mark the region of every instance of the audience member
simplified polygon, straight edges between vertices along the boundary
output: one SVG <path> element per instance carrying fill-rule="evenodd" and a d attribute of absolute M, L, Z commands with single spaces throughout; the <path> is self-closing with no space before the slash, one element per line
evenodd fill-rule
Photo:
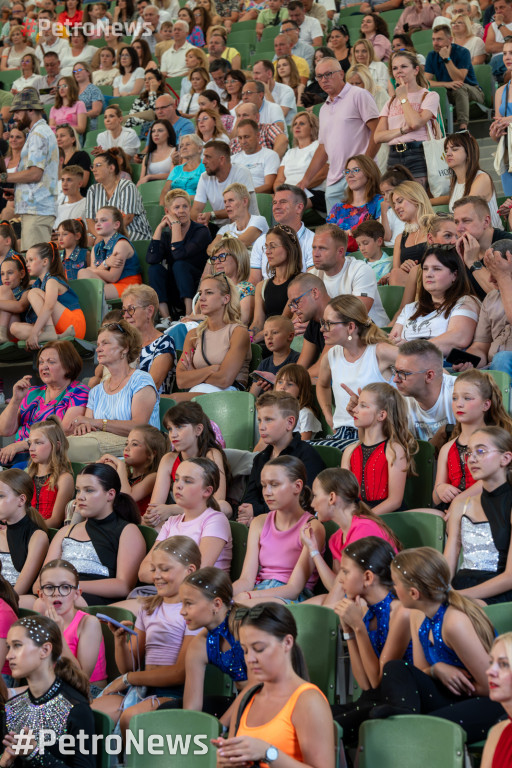
<path fill-rule="evenodd" d="M 245 167 L 251 173 L 255 193 L 272 193 L 280 161 L 279 155 L 274 151 L 260 145 L 258 124 L 251 120 L 242 120 L 238 122 L 237 135 L 242 151 L 233 155 L 233 164 Z"/>

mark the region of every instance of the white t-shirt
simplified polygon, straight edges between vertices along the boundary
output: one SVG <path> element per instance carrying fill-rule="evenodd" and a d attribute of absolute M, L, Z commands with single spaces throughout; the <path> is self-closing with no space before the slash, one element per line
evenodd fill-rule
<path fill-rule="evenodd" d="M 281 161 L 281 165 L 284 169 L 285 183 L 295 185 L 303 178 L 305 169 L 309 166 L 314 155 L 319 145 L 318 139 L 306 147 L 302 148 L 294 147 L 288 150 Z M 324 182 L 313 189 L 325 190 L 326 183 Z"/>
<path fill-rule="evenodd" d="M 422 338 L 429 339 L 434 338 L 446 332 L 450 321 L 453 317 L 460 316 L 471 318 L 477 322 L 479 313 L 475 300 L 468 296 L 463 296 L 456 303 L 448 318 L 446 318 L 444 312 L 433 311 L 427 315 L 411 320 L 412 316 L 418 307 L 416 302 L 405 305 L 397 319 L 397 324 L 402 326 L 401 338 L 408 341 L 418 338 Z"/>
<path fill-rule="evenodd" d="M 65 203 L 58 205 L 56 218 L 52 228 L 56 230 L 61 222 L 70 219 L 76 219 L 80 218 L 86 221 L 86 199 L 82 198 L 80 201 L 73 203 Z"/>
<path fill-rule="evenodd" d="M 394 246 L 395 241 L 398 235 L 402 234 L 404 230 L 405 226 L 405 222 L 398 218 L 393 209 L 389 208 L 387 212 L 387 216 L 388 222 L 391 232 L 391 238 L 389 241 L 385 241 L 385 246 Z"/>
<path fill-rule="evenodd" d="M 297 107 L 295 95 L 293 89 L 289 86 L 283 83 L 279 83 L 275 82 L 275 85 L 272 91 L 272 97 L 277 104 L 283 107 L 289 108 L 289 110 L 285 117 L 286 124 L 290 126 L 294 117 L 297 112 Z"/>
<path fill-rule="evenodd" d="M 201 174 L 197 188 L 194 202 L 205 203 L 209 202 L 213 210 L 224 210 L 223 191 L 232 183 L 238 182 L 244 185 L 250 193 L 250 200 L 249 207 L 250 213 L 259 215 L 259 211 L 257 201 L 254 190 L 254 185 L 251 174 L 245 167 L 233 164 L 230 172 L 225 181 L 219 182 L 215 176 L 209 176 L 205 171 Z M 224 224 L 228 223 L 227 219 L 221 220 L 216 221 Z"/>
<path fill-rule="evenodd" d="M 258 152 L 248 155 L 243 151 L 235 154 L 232 158 L 232 163 L 247 168 L 251 174 L 255 188 L 262 186 L 265 182 L 265 175 L 276 175 L 281 161 L 278 154 L 275 151 L 263 146 Z"/>
<path fill-rule="evenodd" d="M 127 83 L 123 83 L 123 76 L 119 75 L 114 79 L 113 84 L 113 89 L 118 88 L 120 96 L 126 95 L 130 95 L 133 90 L 135 85 L 135 81 L 139 79 L 144 79 L 145 73 L 143 67 L 137 67 L 131 74 L 129 79 Z"/>
<path fill-rule="evenodd" d="M 284 114 L 279 104 L 270 102 L 264 99 L 259 114 L 259 120 L 260 124 L 272 124 L 278 122 L 285 122 Z"/>
<path fill-rule="evenodd" d="M 314 38 L 320 37 L 323 38 L 323 31 L 319 21 L 317 19 L 310 16 L 305 16 L 304 20 L 299 29 L 299 40 L 312 46 Z"/>
<path fill-rule="evenodd" d="M 301 433 L 306 432 L 312 432 L 312 440 L 317 433 L 321 431 L 322 427 L 321 423 L 310 409 L 305 407 L 300 410 L 299 417 L 295 430 Z"/>
<path fill-rule="evenodd" d="M 314 268 L 311 273 L 317 275 L 324 282 L 328 295 L 333 298 L 342 294 L 351 294 L 355 296 L 365 296 L 373 299 L 373 303 L 368 315 L 378 327 L 386 327 L 389 323 L 389 319 L 383 307 L 377 287 L 377 283 L 374 272 L 370 266 L 364 262 L 349 256 L 345 256 L 345 262 L 340 272 L 333 276 L 328 276 L 321 270 Z"/>
<path fill-rule="evenodd" d="M 101 132 L 97 137 L 97 144 L 105 150 L 115 147 L 120 147 L 131 157 L 139 151 L 140 147 L 140 139 L 136 132 L 132 129 L 123 127 L 120 135 L 114 139 L 110 131 Z"/>
<path fill-rule="evenodd" d="M 464 46 L 470 52 L 471 58 L 482 55 L 486 54 L 485 44 L 481 38 L 475 35 L 465 42 Z"/>
<path fill-rule="evenodd" d="M 413 397 L 405 397 L 408 413 L 409 429 L 417 439 L 427 441 L 433 437 L 437 430 L 446 425 L 455 423 L 455 419 L 452 408 L 452 402 L 453 388 L 457 378 L 443 373 L 443 380 L 440 393 L 438 399 L 432 408 L 424 411 Z"/>
<path fill-rule="evenodd" d="M 297 234 L 302 253 L 302 271 L 305 272 L 313 265 L 312 246 L 314 233 L 302 224 Z M 263 234 L 255 242 L 252 248 L 250 265 L 252 269 L 261 269 L 263 279 L 269 277 L 267 270 L 268 263 L 266 253 L 264 248 L 266 243 L 266 238 Z"/>
<path fill-rule="evenodd" d="M 232 222 L 220 228 L 217 234 L 222 235 L 228 232 L 236 236 L 238 236 L 242 234 L 252 227 L 256 228 L 265 235 L 268 232 L 269 226 L 265 217 L 258 215 L 251 215 L 249 221 L 249 222 L 245 228 L 241 230 L 237 229 L 235 222 Z M 250 247 L 248 247 L 249 251 Z"/>
<path fill-rule="evenodd" d="M 70 48 L 68 56 L 64 59 L 61 59 L 61 76 L 72 76 L 72 71 L 78 62 L 83 62 L 91 64 L 92 60 L 98 49 L 94 46 L 87 44 L 79 55 L 80 56 L 73 56 Z"/>
<path fill-rule="evenodd" d="M 495 42 L 503 44 L 504 42 L 504 36 L 502 32 L 504 26 L 507 30 L 512 31 L 512 23 L 504 24 L 499 30 L 496 22 L 492 22 L 492 28 L 495 34 Z M 492 55 L 494 56 L 499 55 L 499 52 Z"/>

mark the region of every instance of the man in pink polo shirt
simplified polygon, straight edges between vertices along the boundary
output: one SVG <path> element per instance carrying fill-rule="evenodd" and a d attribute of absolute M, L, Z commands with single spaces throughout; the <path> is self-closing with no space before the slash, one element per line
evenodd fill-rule
<path fill-rule="evenodd" d="M 307 189 L 310 182 L 327 162 L 329 163 L 326 192 L 326 206 L 328 214 L 334 204 L 341 201 L 347 186 L 344 173 L 347 159 L 353 155 L 366 154 L 373 159 L 379 147 L 374 143 L 374 134 L 379 116 L 379 111 L 373 98 L 368 91 L 344 82 L 344 73 L 338 61 L 333 58 L 324 58 L 319 61 L 316 67 L 316 78 L 328 97 L 320 112 L 319 145 L 303 178 L 297 185 L 303 189 Z"/>

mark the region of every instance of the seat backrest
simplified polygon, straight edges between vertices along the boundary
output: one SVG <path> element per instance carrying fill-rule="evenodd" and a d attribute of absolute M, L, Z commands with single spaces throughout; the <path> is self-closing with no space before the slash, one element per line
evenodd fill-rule
<path fill-rule="evenodd" d="M 404 548 L 412 548 L 424 546 L 430 546 L 442 553 L 444 548 L 445 523 L 442 517 L 425 512 L 407 511 L 387 513 L 381 516 L 382 520 L 391 528 L 400 541 Z"/>
<path fill-rule="evenodd" d="M 337 468 L 341 466 L 341 460 L 343 453 L 341 450 L 333 446 L 319 445 L 312 443 L 313 448 L 316 450 L 325 463 L 327 468 Z"/>
<path fill-rule="evenodd" d="M 114 635 L 109 629 L 106 623 L 101 622 L 102 632 L 105 646 L 105 650 L 107 669 L 107 678 L 109 683 L 117 677 L 120 673 L 115 660 L 115 646 Z M 127 621 L 135 623 L 135 617 L 133 613 L 126 609 L 110 605 L 100 606 L 87 606 L 81 609 L 85 612 L 95 616 L 98 614 L 104 614 L 120 622 Z"/>
<path fill-rule="evenodd" d="M 273 222 L 272 209 L 273 195 L 264 193 L 257 193 L 256 195 L 258 207 L 260 215 L 265 218 L 270 228 Z"/>
<path fill-rule="evenodd" d="M 414 457 L 416 475 L 412 475 L 407 478 L 405 488 L 403 505 L 405 509 L 411 509 L 423 507 L 431 507 L 433 504 L 432 495 L 432 491 L 434 484 L 434 447 L 429 443 L 425 441 L 418 441 L 419 451 Z"/>
<path fill-rule="evenodd" d="M 254 424 L 255 402 L 254 396 L 247 392 L 237 392 L 227 391 L 195 396 L 192 401 L 199 403 L 208 417 L 219 425 L 227 448 L 236 448 L 243 450 L 252 451 L 254 447 Z"/>
<path fill-rule="evenodd" d="M 162 430 L 165 431 L 165 427 L 163 425 L 163 418 L 166 412 L 175 405 L 176 405 L 176 401 L 168 397 L 161 397 L 159 402 L 159 406 L 160 424 Z"/>
<path fill-rule="evenodd" d="M 335 704 L 336 692 L 337 649 L 339 623 L 336 615 L 331 609 L 316 605 L 298 603 L 287 606 L 294 616 L 298 629 L 297 642 L 305 657 L 311 682 L 317 685 L 327 698 L 330 704 Z"/>
<path fill-rule="evenodd" d="M 87 279 L 73 280 L 69 281 L 69 286 L 76 294 L 79 300 L 80 306 L 84 314 L 86 322 L 86 329 L 85 340 L 92 342 L 96 342 L 99 329 L 101 326 L 103 311 L 104 293 L 104 285 L 103 280 L 88 278 Z"/>
<path fill-rule="evenodd" d="M 138 525 L 139 529 L 144 538 L 146 545 L 146 553 L 149 553 L 156 541 L 158 535 L 157 531 L 153 528 L 149 526 L 143 525 Z"/>
<path fill-rule="evenodd" d="M 235 521 L 229 521 L 232 537 L 233 548 L 232 551 L 232 557 L 230 571 L 230 577 L 232 582 L 236 581 L 241 575 L 247 548 L 248 530 L 247 526 Z"/>
<path fill-rule="evenodd" d="M 492 623 L 499 635 L 512 631 L 512 602 L 503 602 L 505 603 L 500 603 L 482 606 L 484 611 Z"/>
<path fill-rule="evenodd" d="M 382 286 L 378 286 L 378 290 L 384 309 L 390 320 L 392 320 L 400 305 L 404 290 L 403 286 L 391 286 L 386 285 Z"/>
<path fill-rule="evenodd" d="M 146 255 L 149 245 L 151 241 L 145 240 L 135 241 L 132 243 L 135 249 L 135 252 L 138 258 L 140 268 L 143 282 L 145 285 L 149 285 L 149 266 L 146 259 Z"/>
<path fill-rule="evenodd" d="M 358 761 L 359 768 L 414 768 L 421 766 L 435 766 L 435 768 L 463 768 L 465 759 L 464 749 L 466 734 L 460 726 L 450 721 L 426 715 L 409 715 L 388 718 L 384 720 L 368 720 L 361 725 L 359 735 Z"/>
<path fill-rule="evenodd" d="M 124 764 L 128 768 L 160 768 L 216 768 L 217 760 L 217 749 L 210 743 L 211 739 L 218 737 L 220 730 L 219 720 L 208 714 L 189 710 L 172 709 L 148 712 L 135 715 L 130 722 L 130 731 L 137 736 L 142 735 L 142 749 L 134 749 L 126 750 Z M 162 739 L 162 750 L 149 749 L 148 741 L 151 737 L 154 746 L 154 739 L 158 734 Z M 148 755 L 152 756 L 148 762 Z"/>
<path fill-rule="evenodd" d="M 99 744 L 105 744 L 105 740 L 109 735 L 113 733 L 115 725 L 111 718 L 106 714 L 98 710 L 92 709 L 94 720 L 94 733 L 103 737 Z M 108 754 L 106 749 L 99 748 L 96 757 L 96 768 L 110 768 L 110 755 Z"/>

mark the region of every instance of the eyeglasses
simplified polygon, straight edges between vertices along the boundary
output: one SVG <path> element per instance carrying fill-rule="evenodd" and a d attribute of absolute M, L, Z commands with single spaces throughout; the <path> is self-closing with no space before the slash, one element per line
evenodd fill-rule
<path fill-rule="evenodd" d="M 424 373 L 432 369 L 426 369 L 418 371 L 407 372 L 402 370 L 398 370 L 393 366 L 389 366 L 393 377 L 395 377 L 400 381 L 407 380 L 408 376 Z"/>
<path fill-rule="evenodd" d="M 127 331 L 118 323 L 110 323 L 106 324 L 101 327 L 99 332 L 106 330 L 114 329 L 123 334 L 127 334 Z"/>
<path fill-rule="evenodd" d="M 358 167 L 351 169 L 347 169 L 343 172 L 345 176 L 355 175 L 356 174 L 360 172 L 362 170 Z"/>
<path fill-rule="evenodd" d="M 73 74 L 76 74 L 86 70 L 82 69 L 84 68 L 80 69 L 75 69 L 73 70 Z"/>
<path fill-rule="evenodd" d="M 216 262 L 223 263 L 225 262 L 228 255 L 231 255 L 227 253 L 220 253 L 210 257 L 208 260 L 210 264 L 215 264 Z"/>
<path fill-rule="evenodd" d="M 125 316 L 132 317 L 137 309 L 142 307 L 138 305 L 136 306 L 132 305 L 127 307 L 120 310 L 121 315 Z"/>
<path fill-rule="evenodd" d="M 288 307 L 293 311 L 298 308 L 302 298 L 312 291 L 314 289 L 308 289 L 308 290 L 300 295 L 295 299 L 291 300 L 288 304 Z"/>
<path fill-rule="evenodd" d="M 321 82 L 323 79 L 327 80 L 331 79 L 334 75 L 339 73 L 342 70 L 336 70 L 334 71 L 330 71 L 323 73 L 318 73 L 315 78 L 317 82 Z"/>
<path fill-rule="evenodd" d="M 55 585 L 49 584 L 45 584 L 40 587 L 41 591 L 46 597 L 51 597 L 55 594 L 56 590 L 58 594 L 63 597 L 67 597 L 72 591 L 77 589 L 78 587 L 73 585 L 67 584 Z"/>
<path fill-rule="evenodd" d="M 244 92 L 242 92 L 242 97 L 245 96 L 255 94 L 259 93 L 258 92 L 257 90 L 248 90 Z"/>
<path fill-rule="evenodd" d="M 468 447 L 464 449 L 463 453 L 467 460 L 474 457 L 481 458 L 488 454 L 496 452 L 499 453 L 504 453 L 496 449 L 477 448 L 472 450 Z"/>
<path fill-rule="evenodd" d="M 334 325 L 338 325 L 345 324 L 345 322 L 343 321 L 333 321 L 325 320 L 321 319 L 320 324 L 321 329 L 325 329 L 328 333 L 330 331 L 332 326 Z"/>
<path fill-rule="evenodd" d="M 68 84 L 64 83 L 60 84 L 58 86 L 59 89 L 68 89 Z"/>
<path fill-rule="evenodd" d="M 284 247 L 280 244 L 276 244 L 272 243 L 264 246 L 264 249 L 267 253 L 268 251 L 272 252 L 278 248 Z"/>

